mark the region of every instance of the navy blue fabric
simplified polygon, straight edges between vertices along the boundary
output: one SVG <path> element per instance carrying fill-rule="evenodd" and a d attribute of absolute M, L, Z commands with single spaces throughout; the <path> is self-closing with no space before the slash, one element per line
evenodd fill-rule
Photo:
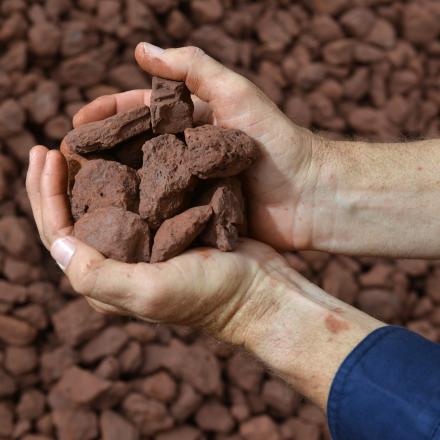
<path fill-rule="evenodd" d="M 337 372 L 331 388 L 328 404 L 328 419 L 333 440 L 440 440 L 440 345 L 431 342 L 401 327 L 389 326 L 378 329 L 366 337 L 351 353 L 345 360 Z"/>

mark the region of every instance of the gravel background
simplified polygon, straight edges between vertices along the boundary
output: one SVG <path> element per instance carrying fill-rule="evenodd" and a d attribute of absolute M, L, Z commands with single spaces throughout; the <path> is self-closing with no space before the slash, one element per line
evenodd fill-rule
<path fill-rule="evenodd" d="M 23 182 L 29 148 L 37 142 L 56 147 L 71 125 L 71 117 L 82 105 L 100 95 L 149 86 L 151 80 L 134 65 L 133 50 L 138 41 L 149 41 L 165 47 L 194 43 L 257 83 L 295 121 L 334 138 L 351 137 L 391 140 L 439 136 L 440 76 L 440 3 L 436 1 L 351 0 L 255 1 L 232 0 L 1 0 L 0 5 L 0 438 L 35 440 L 149 439 L 168 440 L 225 439 L 273 440 L 277 439 L 316 440 L 329 438 L 324 415 L 244 354 L 183 328 L 155 327 L 124 319 L 104 317 L 93 312 L 83 300 L 74 295 L 65 279 L 41 247 L 32 222 Z M 440 340 L 440 266 L 437 262 L 358 259 L 304 252 L 291 257 L 295 267 L 334 295 L 386 321 L 403 324 L 433 340 Z"/>

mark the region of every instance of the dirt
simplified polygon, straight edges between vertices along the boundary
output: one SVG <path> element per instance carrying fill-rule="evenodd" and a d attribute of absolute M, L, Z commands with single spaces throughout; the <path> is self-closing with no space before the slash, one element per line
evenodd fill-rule
<path fill-rule="evenodd" d="M 223 440 L 287 439 L 329 440 L 324 414 L 267 373 L 260 364 L 247 355 L 186 328 L 160 326 L 96 314 L 84 300 L 75 296 L 67 281 L 40 244 L 23 185 L 29 148 L 38 142 L 55 148 L 71 126 L 72 115 L 85 103 L 101 95 L 151 87 L 151 79 L 135 66 L 132 53 L 138 41 L 148 41 L 165 48 L 193 43 L 256 83 L 293 121 L 333 138 L 362 138 L 391 141 L 404 139 L 440 137 L 439 119 L 440 29 L 439 3 L 434 0 L 382 1 L 314 0 L 308 1 L 154 0 L 60 0 L 2 0 L 0 9 L 0 438 L 82 440 L 101 438 L 105 440 L 149 438 L 159 440 L 215 438 Z M 391 323 L 403 325 L 440 343 L 440 265 L 435 261 L 335 257 L 314 252 L 300 252 L 287 257 L 296 269 L 334 295 Z M 137 170 L 142 167 L 142 147 L 153 133 L 143 133 L 131 139 L 133 148 L 113 148 L 111 153 L 86 153 L 83 163 L 96 159 L 113 160 Z M 72 163 L 71 184 L 82 165 L 72 153 L 68 160 Z M 73 396 L 65 396 L 75 380 L 81 386 Z M 180 209 L 187 210 L 193 203 L 192 192 Z M 207 225 L 214 225 L 215 213 Z"/>

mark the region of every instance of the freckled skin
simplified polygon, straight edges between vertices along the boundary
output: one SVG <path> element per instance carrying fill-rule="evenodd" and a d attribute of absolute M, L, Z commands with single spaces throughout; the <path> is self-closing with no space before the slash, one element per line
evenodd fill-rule
<path fill-rule="evenodd" d="M 325 325 L 326 327 L 331 333 L 336 334 L 350 329 L 350 327 L 349 323 L 338 318 L 333 314 L 327 314 L 325 318 Z"/>

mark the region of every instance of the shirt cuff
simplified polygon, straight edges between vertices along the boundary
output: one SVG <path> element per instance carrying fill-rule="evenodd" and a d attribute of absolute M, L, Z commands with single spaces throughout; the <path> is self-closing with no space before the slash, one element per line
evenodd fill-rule
<path fill-rule="evenodd" d="M 333 381 L 329 396 L 327 409 L 330 429 L 333 440 L 440 440 L 440 346 L 431 342 L 412 332 L 400 327 L 386 326 L 373 331 L 353 350 L 341 365 Z"/>

